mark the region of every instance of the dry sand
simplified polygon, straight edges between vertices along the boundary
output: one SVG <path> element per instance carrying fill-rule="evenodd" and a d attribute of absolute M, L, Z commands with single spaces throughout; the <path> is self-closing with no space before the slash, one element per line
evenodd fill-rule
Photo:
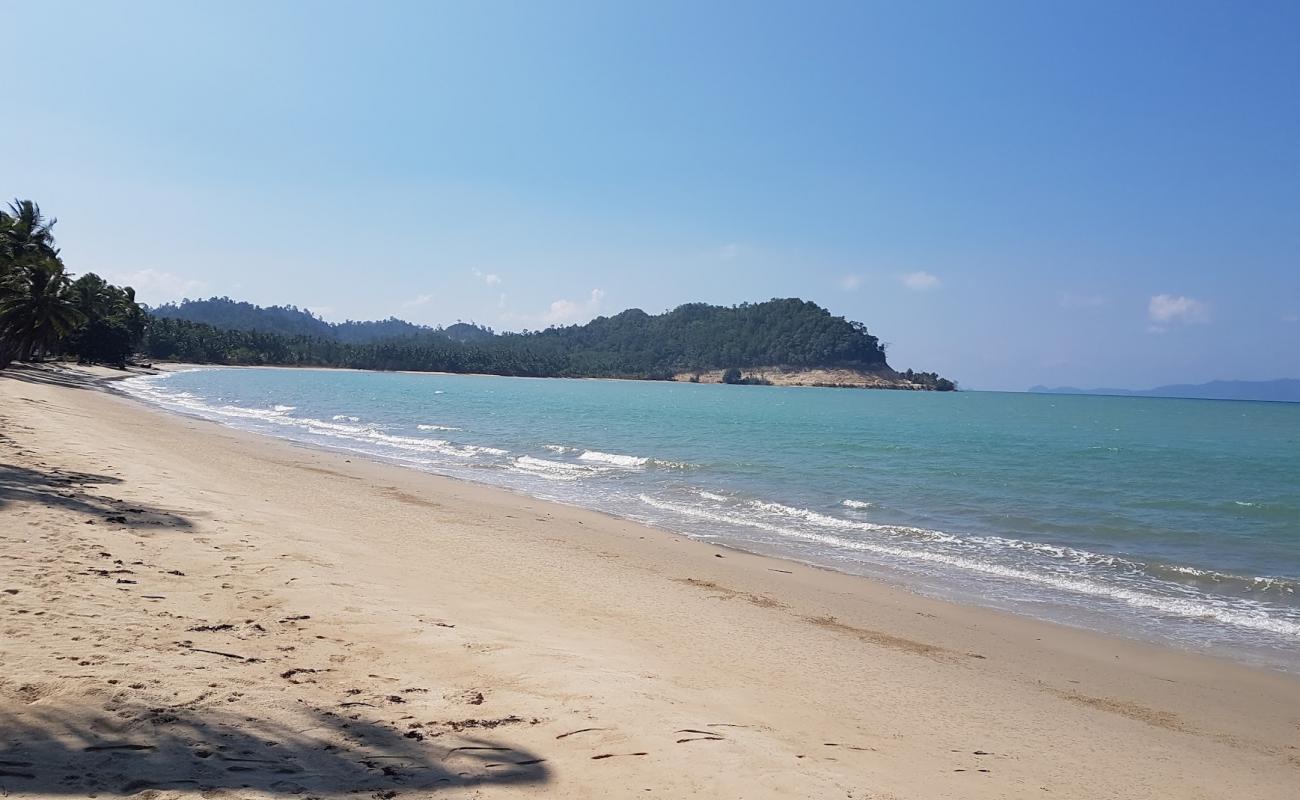
<path fill-rule="evenodd" d="M 798 798 L 1295 798 L 1300 791 L 1300 680 L 1293 676 L 924 598 L 862 579 L 730 551 L 597 514 L 169 416 L 108 393 L 84 369 L 0 372 L 0 794 L 165 797 L 479 796 Z"/>

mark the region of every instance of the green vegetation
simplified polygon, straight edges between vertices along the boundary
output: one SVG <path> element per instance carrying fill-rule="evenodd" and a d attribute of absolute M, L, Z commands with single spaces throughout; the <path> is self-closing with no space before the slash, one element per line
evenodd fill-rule
<path fill-rule="evenodd" d="M 124 365 L 142 338 L 146 324 L 145 312 L 136 304 L 132 289 L 115 287 L 90 272 L 73 281 L 65 269 L 53 236 L 55 220 L 44 217 L 38 205 L 28 200 L 16 200 L 0 213 L 0 369 L 14 360 L 29 361 L 48 356 L 76 355 L 81 361 Z"/>
<path fill-rule="evenodd" d="M 92 273 L 71 280 L 54 244 L 53 225 L 31 201 L 14 201 L 0 219 L 0 368 L 14 359 L 25 361 L 51 356 L 75 356 L 83 361 L 124 366 L 135 352 L 146 358 L 216 364 L 313 366 L 512 375 L 668 379 L 680 373 L 725 369 L 724 383 L 765 383 L 741 371 L 761 367 L 854 369 L 898 377 L 923 388 L 950 390 L 956 386 L 932 373 L 893 373 L 886 360 L 884 347 L 862 324 L 834 316 L 813 302 L 787 298 L 728 307 L 694 303 L 654 316 L 635 308 L 587 324 L 503 334 L 466 322 L 438 329 L 391 318 L 383 321 L 330 323 L 294 306 L 261 307 L 223 297 L 164 305 L 145 313 L 130 288 L 115 287 Z"/>
<path fill-rule="evenodd" d="M 349 321 L 342 323 L 330 323 L 314 315 L 308 310 L 289 305 L 264 307 L 223 297 L 204 300 L 185 300 L 178 304 L 165 304 L 149 310 L 155 318 L 177 319 L 203 323 L 217 328 L 277 334 L 289 337 L 310 337 L 352 343 L 362 343 L 409 336 L 436 330 L 394 318 L 378 321 Z"/>
<path fill-rule="evenodd" d="M 533 332 L 497 334 L 488 329 L 460 323 L 447 329 L 425 328 L 411 335 L 356 342 L 357 322 L 333 326 L 291 306 L 265 309 L 220 298 L 171 306 L 155 317 L 144 343 L 144 352 L 151 357 L 236 363 L 330 365 L 377 369 L 404 369 L 530 375 L 666 378 L 683 371 L 780 365 L 804 367 L 833 365 L 871 370 L 888 369 L 883 348 L 859 323 L 848 322 L 807 301 L 788 299 L 729 307 L 689 304 L 657 316 L 634 309 L 588 323 Z M 319 330 L 323 335 L 283 335 L 285 328 Z"/>
<path fill-rule="evenodd" d="M 388 323 L 329 323 L 289 306 L 265 309 L 223 298 L 170 305 L 151 320 L 141 351 L 150 358 L 204 363 L 346 367 L 358 369 L 469 372 L 529 376 L 612 377 L 667 379 L 679 373 L 722 369 L 738 383 L 766 383 L 760 378 L 744 376 L 742 369 L 778 366 L 797 368 L 840 367 L 892 374 L 880 342 L 860 324 L 837 317 L 813 303 L 790 298 L 730 307 L 690 304 L 656 316 L 634 309 L 579 325 L 519 333 L 499 333 L 463 322 L 446 328 L 423 328 L 411 335 L 358 341 L 362 326 Z M 936 375 L 910 371 L 898 376 L 925 388 L 952 390 L 956 385 Z M 316 334 L 284 335 L 285 330 L 314 330 Z"/>
<path fill-rule="evenodd" d="M 753 375 L 747 376 L 742 373 L 738 368 L 733 367 L 725 370 L 721 376 L 721 382 L 725 384 L 734 385 L 771 385 L 771 381 Z M 693 376 L 691 380 L 698 383 L 698 377 Z"/>

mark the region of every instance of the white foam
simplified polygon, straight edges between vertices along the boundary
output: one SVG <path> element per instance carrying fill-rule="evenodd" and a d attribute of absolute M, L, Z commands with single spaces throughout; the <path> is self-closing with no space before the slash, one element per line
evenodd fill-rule
<path fill-rule="evenodd" d="M 190 396 L 182 397 L 182 393 L 168 393 L 152 386 L 131 387 L 136 395 L 166 405 L 178 406 L 194 413 L 231 419 L 247 419 L 300 429 L 313 435 L 339 439 L 356 443 L 370 441 L 398 450 L 464 458 L 507 455 L 508 451 L 497 448 L 455 444 L 443 439 L 400 436 L 389 434 L 373 426 L 346 423 L 339 421 L 359 422 L 359 417 L 344 414 L 334 415 L 329 421 L 313 418 L 297 418 L 286 415 L 294 406 L 278 405 L 269 410 L 230 405 L 212 406 Z"/>
<path fill-rule="evenodd" d="M 786 516 L 801 519 L 823 527 L 874 533 L 903 534 L 940 542 L 960 542 L 960 538 L 941 531 L 907 526 L 877 524 L 868 522 L 848 520 L 816 512 L 809 509 L 786 506 L 782 504 L 755 500 L 750 502 L 750 506 L 770 514 Z"/>
<path fill-rule="evenodd" d="M 599 451 L 587 450 L 578 456 L 579 460 L 601 463 L 624 468 L 642 468 L 650 462 L 649 458 L 642 457 L 607 453 Z"/>
<path fill-rule="evenodd" d="M 700 489 L 697 489 L 693 491 L 702 498 L 719 502 L 724 502 L 730 499 L 725 496 Z"/>
<path fill-rule="evenodd" d="M 585 466 L 537 458 L 525 455 L 515 458 L 512 465 L 515 470 L 554 480 L 574 481 L 585 474 L 592 474 L 595 470 Z"/>
<path fill-rule="evenodd" d="M 577 448 L 573 448 L 559 445 L 548 444 L 543 446 L 549 451 L 561 454 L 574 451 Z"/>
<path fill-rule="evenodd" d="M 968 539 L 973 543 L 998 548 L 1014 549 L 1088 566 L 1118 567 L 1134 571 L 1142 570 L 1143 566 L 1139 563 L 1108 554 L 1101 554 L 1065 546 L 1023 540 L 998 536 L 985 536 Z"/>
<path fill-rule="evenodd" d="M 756 528 L 784 536 L 827 545 L 840 549 L 866 552 L 908 560 L 942 564 L 964 570 L 1042 585 L 1079 594 L 1105 598 L 1169 615 L 1193 619 L 1213 619 L 1228 625 L 1300 638 L 1300 622 L 1272 617 L 1263 609 L 1252 608 L 1230 609 L 1211 602 L 1160 596 L 1130 588 L 1105 585 L 1078 577 L 1055 574 L 1044 574 L 946 553 L 912 549 L 789 528 L 754 519 L 715 513 L 703 509 L 657 500 L 643 494 L 638 499 L 652 507 L 727 524 Z"/>
<path fill-rule="evenodd" d="M 846 499 L 841 502 L 842 506 L 855 510 L 863 510 L 872 508 L 874 504 L 870 502 L 851 499 Z"/>
<path fill-rule="evenodd" d="M 419 430 L 440 431 L 458 431 L 462 430 L 461 428 L 434 424 L 419 424 L 416 426 Z"/>

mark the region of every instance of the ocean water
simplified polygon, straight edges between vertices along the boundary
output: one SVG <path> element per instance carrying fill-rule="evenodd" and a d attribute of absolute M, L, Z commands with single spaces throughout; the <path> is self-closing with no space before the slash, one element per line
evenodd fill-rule
<path fill-rule="evenodd" d="M 248 430 L 588 507 L 734 547 L 888 580 L 917 592 L 1300 671 L 1300 404 L 986 393 L 927 393 L 267 369 L 203 369 L 122 381 L 124 392 L 167 409 Z"/>

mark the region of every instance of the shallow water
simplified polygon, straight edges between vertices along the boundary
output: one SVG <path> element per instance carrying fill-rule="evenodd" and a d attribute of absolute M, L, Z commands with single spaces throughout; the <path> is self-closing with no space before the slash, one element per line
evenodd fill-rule
<path fill-rule="evenodd" d="M 397 462 L 414 468 L 497 485 L 654 524 L 699 538 L 901 583 L 921 592 L 1300 671 L 1300 404 L 984 393 L 951 394 L 298 370 L 206 369 L 121 381 L 122 389 L 144 400 L 239 428 Z"/>

